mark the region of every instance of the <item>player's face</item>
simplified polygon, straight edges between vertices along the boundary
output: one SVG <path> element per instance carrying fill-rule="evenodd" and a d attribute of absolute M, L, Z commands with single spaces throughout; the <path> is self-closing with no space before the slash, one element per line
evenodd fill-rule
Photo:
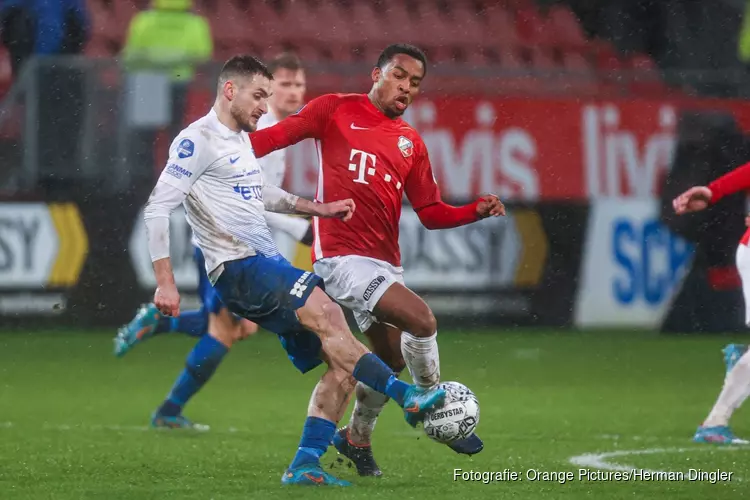
<path fill-rule="evenodd" d="M 291 70 L 284 68 L 279 68 L 274 74 L 274 78 L 271 85 L 273 96 L 270 100 L 272 106 L 275 111 L 281 115 L 279 118 L 283 118 L 295 112 L 302 106 L 306 89 L 306 84 L 305 75 L 303 70 Z"/>
<path fill-rule="evenodd" d="M 248 132 L 252 132 L 256 130 L 258 121 L 267 111 L 267 101 L 271 93 L 271 87 L 269 79 L 264 76 L 255 74 L 252 78 L 238 78 L 232 81 L 233 89 L 230 110 L 231 115 L 243 131 Z"/>
<path fill-rule="evenodd" d="M 397 117 L 403 114 L 419 92 L 421 83 L 424 76 L 424 68 L 421 61 L 404 54 L 396 54 L 384 68 L 374 68 L 372 75 L 378 99 L 384 109 L 385 114 L 392 117 Z"/>

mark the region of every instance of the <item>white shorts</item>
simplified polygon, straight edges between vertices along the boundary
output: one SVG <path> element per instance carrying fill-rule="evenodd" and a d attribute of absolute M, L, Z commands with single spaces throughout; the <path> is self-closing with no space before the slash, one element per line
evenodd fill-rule
<path fill-rule="evenodd" d="M 324 280 L 326 293 L 343 306 L 353 311 L 355 319 L 361 331 L 366 331 L 376 320 L 372 313 L 376 305 L 388 288 L 395 282 L 404 284 L 403 273 L 403 268 L 394 266 L 384 261 L 366 257 L 353 255 L 331 257 L 318 260 L 313 264 L 314 272 Z"/>
<path fill-rule="evenodd" d="M 743 244 L 739 244 L 736 255 L 736 266 L 741 278 L 745 305 L 746 326 L 750 326 L 750 248 Z"/>

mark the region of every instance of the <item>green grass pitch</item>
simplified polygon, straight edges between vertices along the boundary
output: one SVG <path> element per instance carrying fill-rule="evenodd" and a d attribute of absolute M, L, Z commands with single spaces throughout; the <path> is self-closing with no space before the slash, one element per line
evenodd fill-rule
<path fill-rule="evenodd" d="M 720 348 L 731 339 L 719 337 L 671 337 L 642 333 L 608 332 L 584 333 L 526 330 L 440 333 L 443 380 L 460 380 L 476 392 L 482 408 L 478 431 L 485 441 L 485 451 L 473 458 L 459 456 L 407 426 L 395 404 L 388 405 L 375 430 L 374 451 L 385 476 L 378 479 L 361 479 L 330 450 L 322 462 L 356 485 L 346 490 L 281 487 L 279 478 L 295 452 L 310 393 L 320 372 L 302 376 L 288 362 L 274 335 L 261 334 L 238 345 L 185 413 L 192 419 L 212 425 L 212 431 L 202 434 L 147 429 L 149 415 L 168 391 L 195 340 L 172 334 L 153 339 L 119 360 L 111 356 L 111 332 L 0 332 L 0 499 L 245 499 L 500 498 L 630 499 L 639 498 L 702 499 L 742 498 L 750 487 L 750 447 L 722 448 L 694 445 L 690 438 L 717 396 L 724 373 Z M 606 468 L 618 465 L 661 471 L 716 470 L 733 473 L 730 482 L 642 480 L 618 481 L 583 481 L 570 457 L 588 454 Z M 515 471 L 523 477 L 521 481 L 473 482 L 454 480 L 454 469 L 483 472 Z M 572 472 L 576 478 L 565 483 L 527 479 L 525 475 L 531 469 L 544 473 Z M 747 412 L 739 411 L 733 422 L 736 433 L 750 437 Z"/>

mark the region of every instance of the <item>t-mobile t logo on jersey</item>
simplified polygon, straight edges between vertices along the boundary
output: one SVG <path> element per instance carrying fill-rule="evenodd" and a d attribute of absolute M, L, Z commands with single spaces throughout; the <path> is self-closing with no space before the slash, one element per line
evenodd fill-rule
<path fill-rule="evenodd" d="M 354 180 L 355 183 L 369 184 L 365 179 L 365 175 L 372 176 L 376 172 L 375 167 L 376 159 L 375 155 L 367 152 L 355 149 L 352 149 L 350 153 L 350 161 L 354 161 L 356 156 L 359 155 L 359 164 L 351 163 L 347 166 L 350 171 L 358 171 L 357 176 Z"/>

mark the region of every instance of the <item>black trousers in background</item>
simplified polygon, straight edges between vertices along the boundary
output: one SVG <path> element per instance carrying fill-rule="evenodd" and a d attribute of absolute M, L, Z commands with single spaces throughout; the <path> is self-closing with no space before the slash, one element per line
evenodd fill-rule
<path fill-rule="evenodd" d="M 128 167 L 131 179 L 145 180 L 151 182 L 155 176 L 155 167 L 158 171 L 163 165 L 155 165 L 154 151 L 155 143 L 158 131 L 150 128 L 134 128 L 129 131 L 128 150 Z M 172 99 L 171 106 L 171 118 L 167 129 L 170 142 L 184 129 L 184 116 L 186 109 L 188 90 L 188 84 L 173 84 L 171 90 Z"/>

